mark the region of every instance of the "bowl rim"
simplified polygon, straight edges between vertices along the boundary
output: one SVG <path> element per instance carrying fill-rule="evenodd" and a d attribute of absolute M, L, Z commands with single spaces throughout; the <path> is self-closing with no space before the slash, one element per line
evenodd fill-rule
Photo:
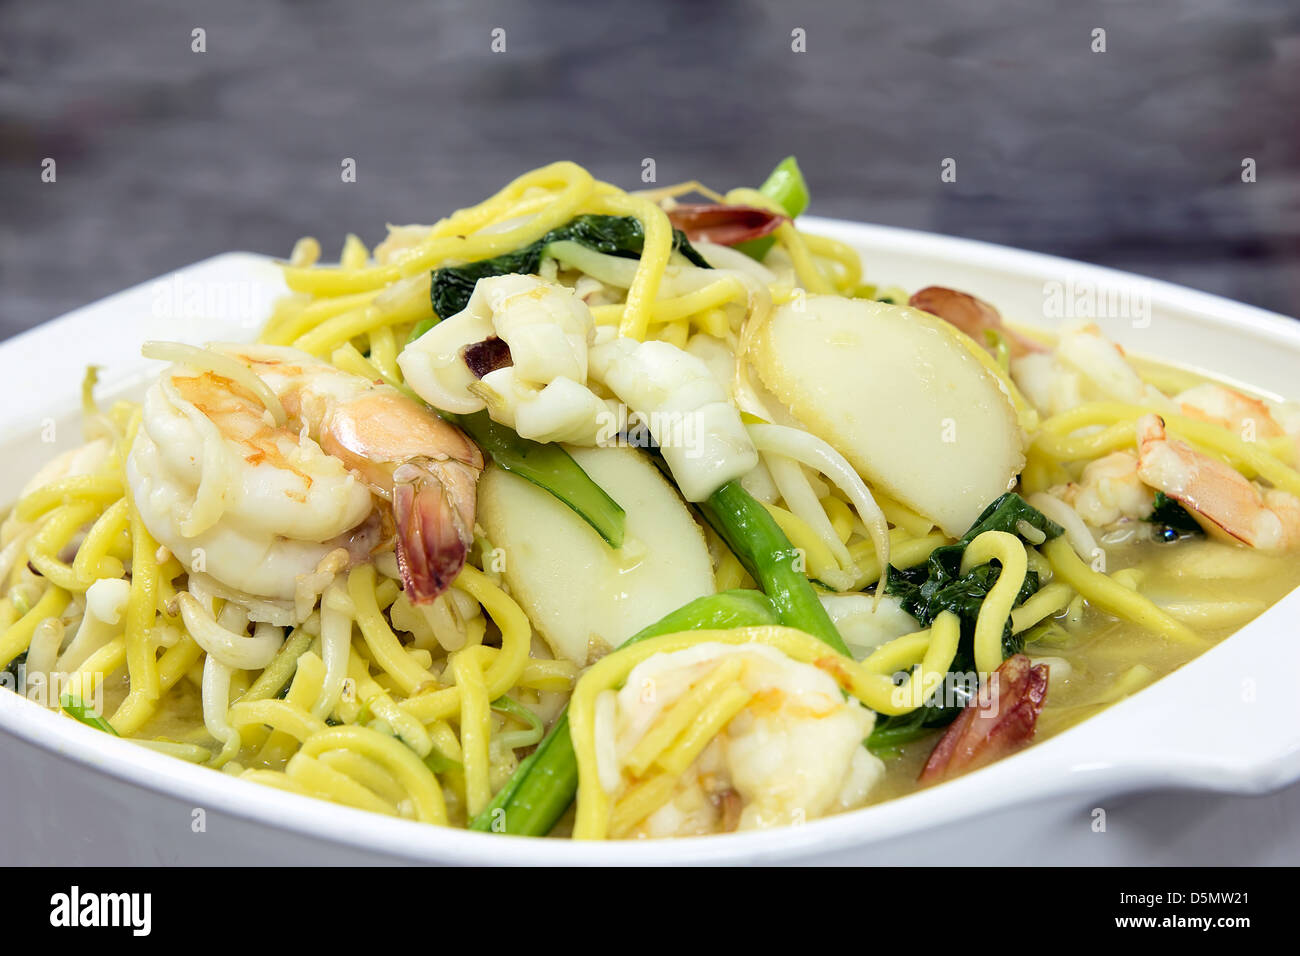
<path fill-rule="evenodd" d="M 767 831 L 659 841 L 613 841 L 600 843 L 487 834 L 394 819 L 234 778 L 92 730 L 13 693 L 0 693 L 0 729 L 36 747 L 132 785 L 239 818 L 402 860 L 456 864 L 533 865 L 652 865 L 787 862 L 846 847 L 868 848 L 872 844 L 1032 801 L 1167 787 L 1186 787 L 1225 793 L 1261 793 L 1300 779 L 1300 704 L 1269 706 L 1271 731 L 1242 750 L 1204 743 L 1203 733 L 1230 741 L 1235 728 L 1254 729 L 1258 712 L 1234 711 L 1236 723 L 1219 734 L 1205 719 L 1184 720 L 1175 705 L 1193 688 L 1222 690 L 1250 659 L 1249 650 L 1287 648 L 1284 618 L 1300 610 L 1300 591 L 1296 589 L 1236 633 L 1143 690 L 1036 745 L 962 777 L 893 800 L 799 825 Z M 1156 303 L 1182 313 L 1185 319 L 1230 328 L 1300 355 L 1300 324 L 1284 316 L 1207 293 L 1113 269 L 975 240 L 819 217 L 803 217 L 802 224 L 864 250 L 880 247 L 930 260 L 961 258 L 992 273 L 1047 280 L 1068 273 L 1128 287 L 1140 281 Z M 7 354 L 36 345 L 57 330 L 64 333 L 151 283 L 143 283 L 21 334 L 0 345 Z M 172 275 L 260 268 L 271 259 L 251 253 L 227 253 L 183 268 Z M 1156 718 L 1161 733 L 1153 745 L 1124 730 Z"/>

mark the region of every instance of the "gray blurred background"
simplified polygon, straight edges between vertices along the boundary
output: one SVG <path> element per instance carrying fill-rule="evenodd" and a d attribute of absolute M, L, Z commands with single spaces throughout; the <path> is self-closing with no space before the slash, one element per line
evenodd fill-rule
<path fill-rule="evenodd" d="M 285 255 L 299 235 L 314 234 L 333 255 L 349 229 L 373 244 L 387 222 L 425 221 L 482 197 L 519 172 L 557 158 L 573 158 L 610 181 L 637 186 L 643 157 L 656 159 L 660 184 L 694 177 L 722 187 L 758 182 L 785 153 L 796 152 L 814 188 L 813 212 L 967 236 L 1123 267 L 1295 315 L 1300 245 L 1300 5 L 1294 0 L 1204 0 L 1051 4 L 1012 0 L 799 4 L 734 0 L 588 4 L 507 0 L 443 3 L 100 0 L 0 2 L 0 335 L 8 335 L 172 268 L 233 248 Z M 940 183 L 942 158 L 958 159 L 957 183 Z M 357 160 L 358 182 L 340 182 L 341 158 Z M 44 157 L 57 159 L 57 183 L 39 180 Z M 194 27 L 206 29 L 206 54 L 190 50 Z M 1245 157 L 1257 161 L 1257 183 L 1240 181 Z M 1092 29 L 1106 29 L 1106 53 L 1092 53 Z M 807 53 L 791 52 L 794 28 L 806 30 Z M 506 52 L 491 52 L 491 30 L 505 29 Z"/>

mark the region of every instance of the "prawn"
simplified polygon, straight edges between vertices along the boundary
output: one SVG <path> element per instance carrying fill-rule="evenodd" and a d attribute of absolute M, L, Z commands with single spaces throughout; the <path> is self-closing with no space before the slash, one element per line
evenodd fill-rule
<path fill-rule="evenodd" d="M 1141 519 L 1150 515 L 1154 505 L 1153 493 L 1138 475 L 1138 457 L 1132 451 L 1117 451 L 1086 464 L 1079 480 L 1051 489 L 1050 493 L 1059 498 L 1074 509 L 1084 521 L 1095 527 L 1104 527 L 1125 519 Z"/>
<path fill-rule="evenodd" d="M 1300 450 L 1300 434 L 1292 410 L 1284 404 L 1274 408 L 1264 401 L 1218 383 L 1206 382 L 1188 389 L 1174 396 L 1172 400 L 1185 416 L 1213 423 L 1236 433 L 1245 441 L 1252 442 L 1290 437 Z"/>
<path fill-rule="evenodd" d="M 1137 421 L 1138 459 L 1137 473 L 1143 482 L 1182 504 L 1210 535 L 1230 538 L 1263 550 L 1285 550 L 1300 544 L 1300 499 L 1280 489 L 1262 489 L 1228 465 L 1168 436 L 1163 418 L 1149 413 Z"/>
<path fill-rule="evenodd" d="M 861 745 L 873 728 L 873 713 L 853 698 L 846 699 L 832 678 L 816 666 L 792 660 L 774 648 L 703 643 L 684 650 L 655 655 L 634 667 L 621 690 L 604 692 L 597 708 L 596 726 L 601 784 L 615 799 L 612 826 L 616 835 L 661 837 L 766 828 L 821 817 L 862 805 L 884 774 L 884 764 Z M 709 735 L 698 732 L 715 708 L 732 715 Z M 634 797 L 657 791 L 657 799 L 646 802 Z"/>
<path fill-rule="evenodd" d="M 293 348 L 215 343 L 210 351 L 243 364 L 256 380 L 240 381 L 205 366 L 201 354 L 180 357 L 147 392 L 141 426 L 128 454 L 127 478 L 145 527 L 193 574 L 202 574 L 239 592 L 282 602 L 295 599 L 299 583 L 341 548 L 352 565 L 370 559 L 395 533 L 397 561 L 404 588 L 413 604 L 430 603 L 451 584 L 464 562 L 472 537 L 477 479 L 484 465 L 480 451 L 460 430 L 395 389 L 343 371 Z M 267 388 L 279 402 L 280 423 L 259 393 Z"/>
<path fill-rule="evenodd" d="M 1011 357 L 1018 358 L 1033 353 L 1046 351 L 1042 345 L 1006 326 L 998 310 L 988 303 L 969 294 L 945 287 L 929 286 L 918 291 L 911 296 L 908 305 L 939 317 L 963 332 L 983 347 L 988 347 L 984 332 L 1000 333 L 1006 341 Z"/>

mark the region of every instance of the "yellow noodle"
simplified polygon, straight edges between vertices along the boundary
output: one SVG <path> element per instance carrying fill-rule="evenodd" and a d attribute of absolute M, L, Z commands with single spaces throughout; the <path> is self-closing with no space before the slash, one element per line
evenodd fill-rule
<path fill-rule="evenodd" d="M 372 330 L 368 333 L 370 345 L 370 360 L 381 372 L 387 380 L 402 381 L 402 375 L 396 363 L 396 359 L 399 351 L 395 335 L 392 326 L 383 326 Z"/>
<path fill-rule="evenodd" d="M 517 681 L 518 686 L 534 690 L 556 692 L 568 692 L 576 680 L 578 672 L 577 666 L 569 661 L 559 660 L 529 659 Z"/>
<path fill-rule="evenodd" d="M 300 267 L 309 267 L 318 261 L 321 254 L 321 247 L 319 241 L 313 237 L 303 237 L 296 242 L 291 252 L 289 260 L 290 264 Z"/>
<path fill-rule="evenodd" d="M 299 655 L 295 661 L 294 677 L 283 699 L 285 703 L 301 711 L 309 713 L 319 694 L 325 678 L 325 665 L 319 656 L 309 650 Z M 260 748 L 256 758 L 258 762 L 265 765 L 275 765 L 287 759 L 295 748 L 296 736 L 282 731 L 277 731 L 270 734 Z"/>
<path fill-rule="evenodd" d="M 1068 585 L 1058 582 L 1054 582 L 1044 586 L 1019 607 L 1014 609 L 1011 614 L 1013 633 L 1020 633 L 1065 608 L 1073 598 L 1074 593 Z"/>
<path fill-rule="evenodd" d="M 340 268 L 345 269 L 359 269 L 366 266 L 370 257 L 369 251 L 359 237 L 352 233 L 347 233 L 340 256 Z"/>
<path fill-rule="evenodd" d="M 656 299 L 660 282 L 672 251 L 673 229 L 665 213 L 655 204 L 631 195 L 614 192 L 599 196 L 595 201 L 596 211 L 606 214 L 635 217 L 642 225 L 644 236 L 643 248 L 632 284 L 628 290 L 623 315 L 619 324 L 619 336 L 644 339 L 652 308 Z"/>
<path fill-rule="evenodd" d="M 835 575 L 842 570 L 839 564 L 821 538 L 805 521 L 784 508 L 763 502 L 764 506 L 793 545 L 803 553 L 806 563 L 806 572 L 811 577 L 824 580 Z"/>
<path fill-rule="evenodd" d="M 341 369 L 363 377 L 373 382 L 381 381 L 397 389 L 409 398 L 419 401 L 418 396 L 399 379 L 387 379 L 379 369 L 357 351 L 355 347 L 349 343 L 335 350 L 331 356 L 331 363 Z"/>
<path fill-rule="evenodd" d="M 302 707 L 281 699 L 266 699 L 255 701 L 239 701 L 229 708 L 228 721 L 236 730 L 264 725 L 278 732 L 284 733 L 301 742 L 305 741 L 328 728 L 325 722 L 315 717 Z"/>
<path fill-rule="evenodd" d="M 27 650 L 37 626 L 46 619 L 59 616 L 67 606 L 70 600 L 70 593 L 58 587 L 49 587 L 33 607 L 7 627 L 0 637 L 0 667 L 6 666 L 17 656 Z"/>
<path fill-rule="evenodd" d="M 836 284 L 842 292 L 854 289 L 862 282 L 861 258 L 853 248 L 835 239 L 801 231 L 806 246 L 812 254 L 832 261 L 841 268 L 841 275 Z"/>
<path fill-rule="evenodd" d="M 899 528 L 890 533 L 891 543 L 890 559 L 892 567 L 907 568 L 924 563 L 936 548 L 951 543 L 952 539 L 938 532 L 918 538 L 909 538 L 906 533 L 896 534 Z M 869 541 L 863 541 L 849 546 L 857 572 L 852 589 L 859 590 L 872 582 L 879 580 L 882 570 L 874 554 L 874 545 Z"/>
<path fill-rule="evenodd" d="M 834 495 L 826 495 L 820 502 L 837 534 L 841 541 L 847 544 L 853 533 L 857 519 L 850 507 L 840 498 Z"/>
<path fill-rule="evenodd" d="M 310 296 L 299 293 L 287 293 L 276 300 L 272 305 L 270 315 L 260 330 L 258 341 L 268 343 L 272 343 L 277 331 L 295 319 L 313 301 Z"/>
<path fill-rule="evenodd" d="M 929 533 L 934 527 L 934 523 L 892 497 L 873 488 L 871 494 L 890 523 L 905 530 L 911 537 L 921 537 Z"/>
<path fill-rule="evenodd" d="M 69 675 L 64 692 L 67 695 L 83 701 L 90 701 L 100 684 L 122 667 L 125 662 L 125 640 L 120 636 L 113 639 L 90 655 L 77 670 Z"/>
<path fill-rule="evenodd" d="M 292 316 L 264 328 L 258 340 L 267 344 L 288 346 L 310 331 L 318 327 L 327 320 L 346 313 L 363 312 L 374 300 L 379 293 L 367 291 L 350 295 L 346 295 L 312 301 Z"/>
<path fill-rule="evenodd" d="M 884 675 L 891 675 L 910 670 L 923 660 L 932 643 L 932 635 L 928 629 L 894 638 L 874 649 L 861 663 L 865 669 Z"/>
<path fill-rule="evenodd" d="M 834 284 L 828 279 L 813 257 L 803 237 L 793 225 L 787 222 L 778 227 L 774 234 L 778 241 L 789 255 L 801 284 L 808 292 L 816 294 L 830 294 L 835 292 Z"/>
<path fill-rule="evenodd" d="M 305 332 L 292 342 L 294 347 L 316 355 L 326 355 L 352 339 L 386 327 L 418 321 L 433 314 L 429 296 L 430 278 L 427 274 L 403 280 L 375 297 L 368 305 L 336 315 Z"/>
<path fill-rule="evenodd" d="M 744 581 L 748 575 L 741 563 L 730 550 L 724 547 L 721 556 L 718 567 L 715 572 L 715 586 L 718 592 L 736 589 L 744 586 Z"/>
<path fill-rule="evenodd" d="M 615 805 L 610 815 L 609 828 L 610 835 L 616 838 L 624 836 L 634 827 L 669 801 L 676 786 L 676 776 L 670 773 L 659 773 L 638 783 L 626 791 Z"/>
<path fill-rule="evenodd" d="M 125 617 L 128 668 L 130 675 L 131 694 L 153 702 L 161 693 L 155 647 L 151 632 L 156 617 L 157 597 L 160 576 L 156 554 L 158 546 L 146 528 L 137 510 L 132 506 L 130 510 L 130 526 L 132 541 L 132 570 L 131 587 Z"/>
<path fill-rule="evenodd" d="M 491 731 L 491 710 L 481 657 L 482 647 L 473 647 L 451 654 L 451 668 L 460 692 L 460 740 L 465 778 L 467 810 L 471 816 L 477 815 L 491 799 L 491 789 L 489 779 L 489 746 Z"/>
<path fill-rule="evenodd" d="M 331 801 L 360 809 L 392 816 L 398 816 L 397 808 L 346 774 L 312 757 L 299 753 L 289 759 L 285 769 L 286 776 Z"/>
<path fill-rule="evenodd" d="M 283 772 L 264 769 L 251 769 L 243 771 L 240 775 L 240 779 L 256 783 L 263 786 L 268 786 L 302 796 L 328 799 L 326 795 L 320 794 L 306 788 L 299 782 L 289 778 Z"/>
<path fill-rule="evenodd" d="M 409 695 L 425 684 L 437 684 L 436 676 L 417 664 L 398 640 L 381 613 L 375 595 L 375 568 L 366 563 L 352 570 L 348 578 L 348 591 L 356 610 L 356 619 L 375 662 Z"/>
<path fill-rule="evenodd" d="M 81 503 L 97 504 L 102 507 L 122 497 L 123 485 L 120 475 L 97 473 L 64 478 L 47 484 L 26 495 L 15 504 L 13 512 L 18 520 L 26 522 L 34 521 L 58 507 Z"/>
<path fill-rule="evenodd" d="M 719 691 L 737 679 L 742 671 L 743 663 L 739 658 L 731 657 L 715 668 L 706 676 L 690 688 L 677 700 L 668 709 L 642 737 L 627 755 L 624 764 L 633 775 L 640 777 L 681 734 L 697 720 Z"/>
<path fill-rule="evenodd" d="M 82 581 L 71 566 L 60 560 L 57 556 L 68 544 L 73 536 L 98 514 L 99 506 L 92 502 L 84 502 L 61 506 L 48 516 L 38 532 L 28 542 L 28 558 L 33 567 L 53 584 L 66 590 L 83 592 L 89 584 Z"/>
<path fill-rule="evenodd" d="M 1134 450 L 1136 445 L 1135 421 L 1123 421 L 1084 434 L 1065 437 L 1054 434 L 1051 430 L 1044 429 L 1035 438 L 1033 449 L 1050 461 L 1062 462 L 1092 460 L 1118 450 Z"/>
<path fill-rule="evenodd" d="M 396 262 L 359 269 L 283 267 L 285 281 L 291 289 L 319 296 L 348 294 L 380 288 L 407 276 L 428 271 L 448 259 L 471 261 L 488 258 L 523 247 L 571 219 L 593 191 L 594 183 L 589 173 L 572 162 L 558 162 L 523 175 L 478 208 L 455 213 L 418 247 L 407 251 Z M 473 233 L 469 230 L 487 225 L 498 212 L 515 202 L 529 187 L 560 185 L 552 201 L 540 209 L 535 216 L 513 228 L 493 233 Z"/>
<path fill-rule="evenodd" d="M 186 633 L 176 645 L 166 650 L 155 662 L 154 672 L 157 678 L 160 694 L 165 693 L 192 668 L 202 655 L 202 648 Z M 154 714 L 159 696 L 150 697 L 137 692 L 132 679 L 130 691 L 109 721 L 120 735 L 128 736 L 136 732 Z M 131 640 L 128 632 L 126 644 L 128 668 L 130 663 Z"/>
<path fill-rule="evenodd" d="M 976 536 L 967 546 L 963 554 L 960 570 L 963 575 L 978 566 L 996 559 L 1002 565 L 998 578 L 983 600 L 978 614 L 974 639 L 974 655 L 976 668 L 982 676 L 996 670 L 1003 662 L 1002 639 L 1006 624 L 1027 572 L 1027 558 L 1025 548 L 1018 537 L 1010 533 L 998 531 L 986 531 Z"/>
<path fill-rule="evenodd" d="M 1214 424 L 1166 412 L 1156 412 L 1163 419 L 1170 434 L 1223 459 L 1249 477 L 1258 476 L 1293 495 L 1300 496 L 1300 474 L 1269 451 L 1264 443 L 1246 442 L 1232 432 Z M 1034 443 L 1047 453 L 1059 459 L 1068 460 L 1067 455 L 1079 455 L 1079 441 L 1100 441 L 1094 438 L 1072 439 L 1073 433 L 1092 426 L 1110 426 L 1101 435 L 1129 427 L 1139 418 L 1156 410 L 1141 406 L 1117 402 L 1095 402 L 1085 404 L 1044 421 Z"/>
<path fill-rule="evenodd" d="M 1093 570 L 1081 560 L 1062 535 L 1044 544 L 1040 549 L 1051 563 L 1055 576 L 1072 588 L 1092 605 L 1173 640 L 1203 647 L 1206 642 L 1183 624 L 1175 620 L 1143 596 L 1113 581 L 1105 575 Z"/>
<path fill-rule="evenodd" d="M 747 297 L 749 291 L 735 276 L 726 276 L 693 291 L 673 298 L 655 300 L 651 307 L 647 327 L 680 321 L 709 311 L 718 307 Z M 593 307 L 591 311 L 597 325 L 622 324 L 626 311 L 626 304 L 612 304 Z"/>
<path fill-rule="evenodd" d="M 490 699 L 494 700 L 515 685 L 527 664 L 532 632 L 530 623 L 520 607 L 486 575 L 476 568 L 466 564 L 454 583 L 480 603 L 501 631 L 501 649 L 493 657 L 485 672 L 484 677 Z M 402 703 L 403 708 L 425 724 L 457 714 L 460 710 L 460 691 L 454 687 L 422 692 Z"/>
<path fill-rule="evenodd" d="M 713 739 L 742 710 L 747 706 L 754 695 L 746 688 L 736 685 L 726 687 L 709 701 L 693 722 L 683 732 L 680 738 L 657 761 L 667 773 L 679 776 L 694 762 Z"/>
<path fill-rule="evenodd" d="M 315 759 L 335 770 L 346 774 L 396 807 L 406 798 L 405 790 L 389 770 L 377 762 L 361 754 L 348 750 L 334 750 L 325 752 Z"/>
<path fill-rule="evenodd" d="M 348 726 L 323 729 L 305 740 L 300 752 L 308 756 L 316 756 L 331 750 L 349 750 L 375 760 L 391 773 L 405 789 L 412 802 L 416 818 L 422 822 L 445 825 L 447 821 L 445 804 L 441 790 L 435 776 L 413 751 L 393 738 L 364 727 Z"/>
<path fill-rule="evenodd" d="M 444 788 L 449 787 L 459 800 L 464 803 L 466 791 L 464 770 L 461 764 L 462 754 L 460 743 L 455 732 L 446 720 L 438 720 L 429 727 L 434 740 L 434 747 L 438 754 L 454 764 L 441 774 L 441 778 Z"/>
<path fill-rule="evenodd" d="M 78 548 L 72 566 L 79 583 L 86 587 L 99 578 L 120 578 L 124 573 L 121 561 L 109 556 L 108 552 L 113 543 L 128 529 L 130 519 L 129 505 L 125 498 L 120 498 L 97 518 Z"/>
<path fill-rule="evenodd" d="M 685 349 L 690 332 L 689 323 L 684 320 L 669 323 L 660 327 L 657 333 L 657 339 L 672 345 L 679 349 Z"/>
<path fill-rule="evenodd" d="M 347 672 L 348 676 L 353 682 L 357 698 L 377 718 L 385 722 L 389 728 L 421 757 L 427 756 L 434 746 L 429 733 L 421 723 L 400 707 L 370 673 L 366 661 L 354 650 L 350 655 Z"/>

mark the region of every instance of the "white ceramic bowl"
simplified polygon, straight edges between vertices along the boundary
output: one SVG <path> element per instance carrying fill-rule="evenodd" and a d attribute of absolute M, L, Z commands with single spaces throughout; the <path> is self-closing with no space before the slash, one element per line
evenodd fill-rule
<path fill-rule="evenodd" d="M 10 693 L 0 693 L 0 802 L 8 826 L 0 861 L 132 863 L 221 862 L 536 864 L 820 862 L 936 863 L 1134 859 L 1131 852 L 1091 853 L 1083 845 L 1097 830 L 1098 810 L 1124 806 L 1122 794 L 1171 788 L 1237 794 L 1263 794 L 1300 778 L 1300 697 L 1294 689 L 1300 650 L 1294 624 L 1300 597 L 1295 592 L 1236 635 L 1150 687 L 1082 724 L 985 769 L 893 802 L 784 830 L 677 841 L 601 844 L 507 838 L 398 821 L 262 787 L 172 759 L 79 725 Z M 912 288 L 937 283 L 969 291 L 996 304 L 1010 320 L 1048 326 L 1065 303 L 1084 304 L 1090 290 L 1123 314 L 1098 317 L 1106 332 L 1132 351 L 1227 375 L 1281 395 L 1294 388 L 1300 353 L 1300 326 L 1290 319 L 1194 291 L 1105 269 L 981 243 L 882 227 L 806 219 L 806 228 L 843 239 L 861 251 L 870 280 Z M 5 463 L 0 500 L 11 500 L 28 476 L 57 450 L 79 441 L 78 386 L 86 364 L 102 365 L 102 396 L 137 394 L 152 365 L 139 356 L 139 345 L 151 337 L 189 342 L 251 337 L 283 287 L 270 259 L 231 252 L 65 315 L 0 346 L 0 453 Z"/>

